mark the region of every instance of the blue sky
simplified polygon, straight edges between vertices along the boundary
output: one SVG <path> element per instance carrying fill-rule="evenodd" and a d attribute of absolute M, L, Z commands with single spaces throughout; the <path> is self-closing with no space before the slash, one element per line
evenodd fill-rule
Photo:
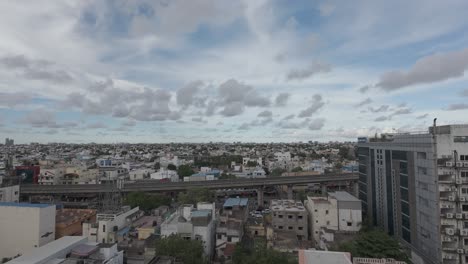
<path fill-rule="evenodd" d="M 5 1 L 0 4 L 1 10 L 7 10 L 0 20 L 0 137 L 13 137 L 18 143 L 39 142 L 204 142 L 215 141 L 274 142 L 346 140 L 382 132 L 426 130 L 435 116 L 441 124 L 466 123 L 468 114 L 468 79 L 464 72 L 468 69 L 468 2 L 464 0 L 366 1 L 276 1 L 258 0 L 230 1 L 215 0 L 105 1 L 70 1 Z"/>

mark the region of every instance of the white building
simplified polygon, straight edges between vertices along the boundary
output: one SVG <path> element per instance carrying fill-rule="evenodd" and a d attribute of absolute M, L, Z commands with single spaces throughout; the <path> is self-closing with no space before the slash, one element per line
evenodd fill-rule
<path fill-rule="evenodd" d="M 17 203 L 19 200 L 19 185 L 15 185 L 11 186 L 8 186 L 0 188 L 0 202 L 13 202 Z"/>
<path fill-rule="evenodd" d="M 335 231 L 350 232 L 357 232 L 360 230 L 362 223 L 362 213 L 360 200 L 346 192 L 337 192 L 333 193 L 329 193 L 328 197 L 307 197 L 306 205 L 309 215 L 309 225 L 311 228 L 312 239 L 316 246 L 325 250 L 327 242 L 333 242 L 334 238 L 333 234 Z"/>
<path fill-rule="evenodd" d="M 41 204 L 15 203 L 0 203 L 0 259 L 5 258 L 10 258 L 22 254 L 37 247 L 47 244 L 55 239 L 55 216 L 56 212 L 55 205 Z"/>
<path fill-rule="evenodd" d="M 255 158 L 243 157 L 243 161 L 242 162 L 243 166 L 245 166 L 250 162 L 255 162 L 257 167 L 258 164 L 258 166 L 262 166 L 263 163 L 263 159 L 261 157 Z"/>
<path fill-rule="evenodd" d="M 63 167 L 58 167 L 56 168 L 44 168 L 46 169 L 41 168 L 40 174 L 38 177 L 38 184 L 43 185 L 55 185 L 60 184 L 65 173 L 65 168 Z"/>
<path fill-rule="evenodd" d="M 177 171 L 169 170 L 162 168 L 157 172 L 151 173 L 150 177 L 151 179 L 160 180 L 165 179 L 169 179 L 173 182 L 177 182 L 179 179 L 179 175 L 178 177 Z"/>
<path fill-rule="evenodd" d="M 183 205 L 173 214 L 161 224 L 161 236 L 166 237 L 172 234 L 177 234 L 186 239 L 201 240 L 203 243 L 205 255 L 209 257 L 213 256 L 214 242 L 214 237 L 215 231 L 213 211 L 214 206 L 208 206 L 205 202 L 200 208 L 206 208 L 211 207 L 211 209 L 194 209 L 193 205 Z"/>
<path fill-rule="evenodd" d="M 138 206 L 132 209 L 128 207 L 123 207 L 121 211 L 117 213 L 102 214 L 97 214 L 95 223 L 83 223 L 82 228 L 82 235 L 88 237 L 89 241 L 101 243 L 113 243 L 117 241 L 117 235 L 119 231 L 131 225 L 132 222 L 142 216 L 142 211 L 141 213 Z"/>
<path fill-rule="evenodd" d="M 147 168 L 144 168 L 140 169 L 136 169 L 132 170 L 129 172 L 130 180 L 141 180 L 147 177 L 149 178 L 151 178 L 147 176 L 149 176 L 153 173 L 156 172 L 152 169 Z"/>
<path fill-rule="evenodd" d="M 101 244 L 93 242 L 88 242 L 87 237 L 81 236 L 65 236 L 38 248 L 36 248 L 23 255 L 8 262 L 8 264 L 36 264 L 65 263 L 69 264 L 90 263 L 123 264 L 123 251 L 118 252 L 117 244 L 110 245 L 108 244 Z"/>

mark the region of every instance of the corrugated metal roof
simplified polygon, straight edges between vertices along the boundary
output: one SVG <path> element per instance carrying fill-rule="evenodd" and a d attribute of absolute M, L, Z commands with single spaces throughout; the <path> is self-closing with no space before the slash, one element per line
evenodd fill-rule
<path fill-rule="evenodd" d="M 228 198 L 225 202 L 223 206 L 224 207 L 242 206 L 246 206 L 248 202 L 248 198 Z"/>

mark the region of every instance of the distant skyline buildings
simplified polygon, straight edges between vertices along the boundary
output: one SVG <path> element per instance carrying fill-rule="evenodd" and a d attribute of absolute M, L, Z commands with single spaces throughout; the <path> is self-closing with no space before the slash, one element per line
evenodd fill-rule
<path fill-rule="evenodd" d="M 427 0 L 360 3 L 344 3 L 333 0 L 284 2 L 278 1 L 229 1 L 225 0 L 189 1 L 126 1 L 119 0 L 102 3 L 85 1 L 46 3 L 7 1 L 0 3 L 1 10 L 8 10 L 0 19 L 0 137 L 15 137 L 16 143 L 49 142 L 88 143 L 142 142 L 146 143 L 187 142 L 242 142 L 353 141 L 359 136 L 370 136 L 376 133 L 425 130 L 436 116 L 440 125 L 465 123 L 468 112 L 468 77 L 464 74 L 468 67 L 468 18 L 466 14 L 468 2 L 464 0 L 445 1 Z"/>

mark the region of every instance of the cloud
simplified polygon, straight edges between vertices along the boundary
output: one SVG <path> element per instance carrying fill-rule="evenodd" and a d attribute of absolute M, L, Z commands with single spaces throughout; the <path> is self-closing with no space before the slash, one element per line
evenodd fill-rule
<path fill-rule="evenodd" d="M 287 79 L 290 80 L 302 80 L 311 77 L 316 74 L 321 73 L 327 73 L 331 71 L 332 69 L 331 65 L 327 63 L 318 62 L 312 64 L 308 67 L 303 69 L 294 69 L 290 71 L 287 75 Z"/>
<path fill-rule="evenodd" d="M 19 104 L 24 104 L 29 102 L 33 99 L 32 95 L 24 92 L 4 93 L 0 92 L 0 106 L 6 106 L 11 108 Z"/>
<path fill-rule="evenodd" d="M 416 117 L 418 119 L 424 119 L 428 117 L 428 114 L 427 113 Z"/>
<path fill-rule="evenodd" d="M 107 128 L 107 127 L 104 123 L 100 122 L 96 122 L 94 123 L 89 124 L 85 127 L 88 129 L 96 129 Z"/>
<path fill-rule="evenodd" d="M 26 114 L 20 122 L 31 126 L 37 128 L 60 128 L 61 126 L 57 123 L 55 115 L 53 112 L 43 109 L 37 109 Z"/>
<path fill-rule="evenodd" d="M 221 111 L 220 112 L 221 115 L 228 117 L 230 117 L 242 114 L 243 113 L 245 108 L 243 104 L 240 102 L 234 102 L 224 106 L 224 109 Z"/>
<path fill-rule="evenodd" d="M 205 122 L 202 117 L 193 117 L 191 120 L 194 122 L 203 123 Z"/>
<path fill-rule="evenodd" d="M 182 106 L 187 107 L 193 104 L 195 98 L 194 98 L 196 94 L 200 89 L 200 88 L 203 84 L 203 82 L 201 81 L 195 81 L 190 83 L 178 90 L 176 94 L 176 98 L 177 104 Z"/>
<path fill-rule="evenodd" d="M 364 86 L 360 88 L 359 87 L 359 92 L 362 93 L 366 93 L 371 87 L 369 85 L 365 85 L 367 86 Z"/>
<path fill-rule="evenodd" d="M 303 110 L 299 113 L 298 117 L 302 118 L 305 117 L 309 117 L 311 116 L 319 110 L 325 105 L 325 102 L 323 100 L 321 95 L 317 94 L 316 93 L 313 97 L 313 99 L 311 105 L 307 108 Z"/>
<path fill-rule="evenodd" d="M 452 111 L 468 109 L 468 104 L 464 103 L 456 103 L 458 104 L 453 104 L 449 105 L 447 109 L 448 111 Z"/>
<path fill-rule="evenodd" d="M 394 112 L 393 112 L 392 116 L 398 115 L 402 115 L 411 114 L 412 112 L 413 111 L 409 108 L 401 108 L 403 109 L 399 109 Z"/>
<path fill-rule="evenodd" d="M 247 107 L 265 107 L 270 105 L 270 101 L 269 99 L 258 94 L 253 87 L 243 84 L 233 79 L 231 79 L 221 84 L 218 88 L 218 97 L 219 101 L 216 105 L 223 105 L 224 107 L 220 114 L 227 117 L 235 116 L 243 113 L 246 106 Z"/>
<path fill-rule="evenodd" d="M 464 97 L 468 97 L 468 89 L 463 90 L 460 94 L 460 95 Z"/>
<path fill-rule="evenodd" d="M 381 116 L 373 120 L 376 122 L 379 122 L 386 121 L 391 119 L 391 117 L 383 116 Z"/>
<path fill-rule="evenodd" d="M 124 126 L 131 127 L 136 125 L 138 123 L 134 120 L 127 120 L 122 122 L 122 126 Z"/>
<path fill-rule="evenodd" d="M 11 55 L 0 58 L 0 64 L 5 68 L 12 70 L 17 70 L 23 78 L 31 80 L 37 80 L 48 81 L 53 83 L 64 84 L 73 81 L 73 77 L 69 73 L 62 69 L 54 68 L 57 66 L 51 67 L 55 63 L 45 60 L 39 60 L 26 58 L 24 55 Z"/>
<path fill-rule="evenodd" d="M 247 130 L 251 127 L 250 126 L 248 123 L 245 123 L 241 124 L 238 128 L 238 130 Z"/>
<path fill-rule="evenodd" d="M 290 97 L 290 93 L 281 93 L 279 94 L 278 94 L 275 100 L 275 106 L 285 106 Z"/>
<path fill-rule="evenodd" d="M 270 111 L 268 110 L 266 110 L 261 112 L 256 116 L 259 117 L 264 117 L 266 118 L 274 116 L 272 115 L 274 114 Z"/>
<path fill-rule="evenodd" d="M 381 76 L 379 82 L 375 85 L 387 91 L 391 91 L 414 85 L 432 83 L 446 80 L 463 76 L 465 71 L 468 67 L 468 48 L 463 50 L 444 53 L 437 53 L 417 60 L 414 66 L 407 71 L 396 70 L 385 73 Z"/>
<path fill-rule="evenodd" d="M 318 8 L 321 16 L 330 16 L 333 12 L 335 10 L 336 6 L 330 3 L 321 3 Z"/>
<path fill-rule="evenodd" d="M 294 118 L 296 116 L 293 114 L 289 114 L 291 115 L 288 115 L 282 118 L 284 119 L 281 120 L 289 120 Z"/>
<path fill-rule="evenodd" d="M 377 113 L 381 112 L 385 112 L 389 110 L 389 105 L 383 105 L 378 108 L 375 108 L 375 109 L 372 107 L 370 107 L 368 108 L 370 112 Z"/>
<path fill-rule="evenodd" d="M 368 104 L 370 104 L 374 101 L 370 98 L 367 98 L 362 101 L 356 104 L 355 107 L 358 108 Z"/>
<path fill-rule="evenodd" d="M 326 120 L 323 118 L 319 118 L 317 119 L 311 120 L 308 127 L 311 130 L 320 130 L 324 127 Z"/>

